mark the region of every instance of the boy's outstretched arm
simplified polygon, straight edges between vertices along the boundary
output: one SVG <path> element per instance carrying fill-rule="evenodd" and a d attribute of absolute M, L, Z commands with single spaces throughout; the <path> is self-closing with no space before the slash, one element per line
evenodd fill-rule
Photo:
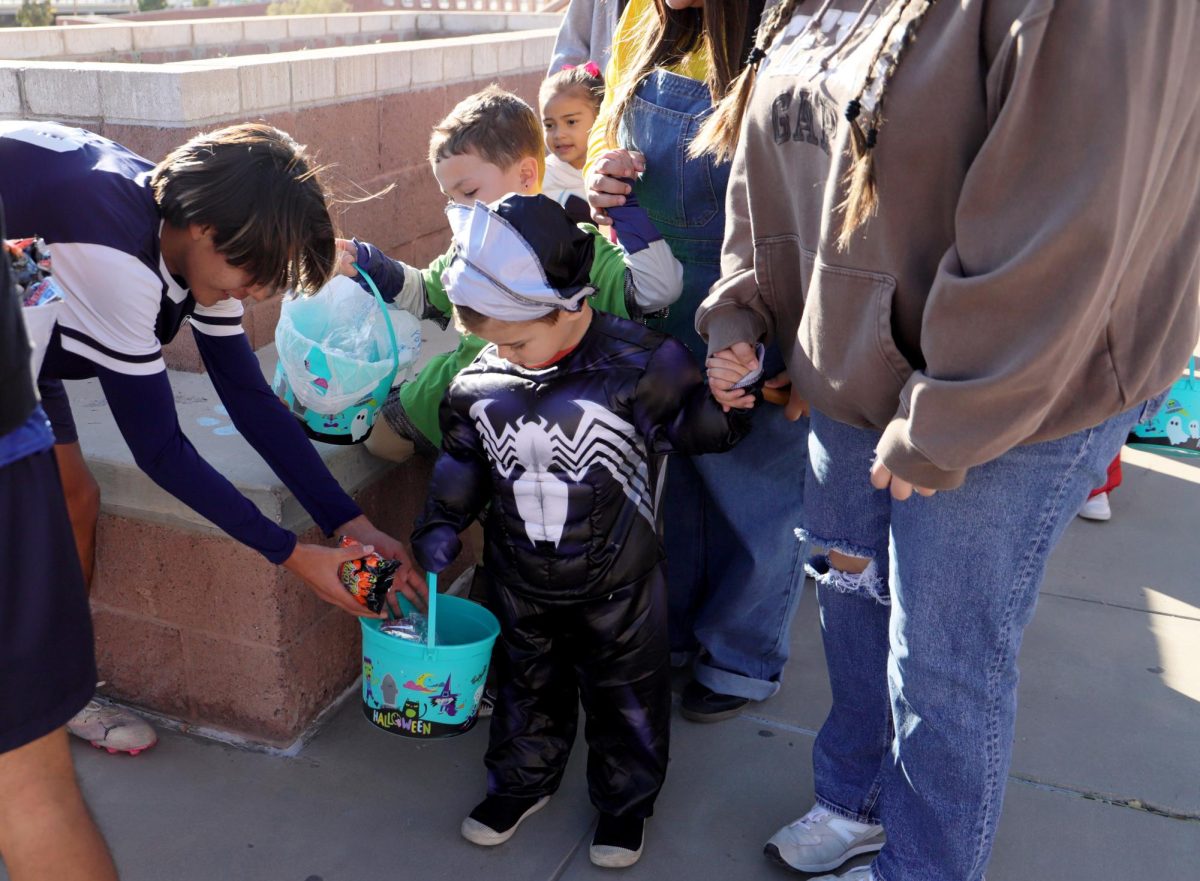
<path fill-rule="evenodd" d="M 458 535 L 473 522 L 489 501 L 491 485 L 491 468 L 481 440 L 467 409 L 470 403 L 455 399 L 453 385 L 441 405 L 440 421 L 443 435 L 442 450 L 435 464 L 429 486 L 425 508 L 414 529 L 411 542 L 415 559 L 422 568 L 431 572 L 441 572 L 459 555 L 462 545 Z"/>
<path fill-rule="evenodd" d="M 426 294 L 421 271 L 407 264 L 389 257 L 373 245 L 353 239 L 338 239 L 338 273 L 351 278 L 368 293 L 372 293 L 369 285 L 355 268 L 355 264 L 363 268 L 379 288 L 380 293 L 385 302 L 393 304 L 418 317 L 424 317 L 430 306 Z"/>
<path fill-rule="evenodd" d="M 724 451 L 733 447 L 750 430 L 750 409 L 726 409 L 714 399 L 687 349 L 674 338 L 666 338 L 654 354 L 638 384 L 635 394 L 635 417 L 639 428 L 653 453 L 677 451 L 690 455 Z M 758 394 L 761 386 L 761 367 L 743 377 L 742 384 L 751 394 Z"/>
<path fill-rule="evenodd" d="M 630 313 L 647 314 L 661 310 L 675 302 L 682 292 L 683 268 L 631 191 L 626 197 L 624 205 L 608 209 L 608 214 L 613 224 L 618 242 L 625 255 L 625 262 L 631 283 L 633 303 L 629 308 Z"/>

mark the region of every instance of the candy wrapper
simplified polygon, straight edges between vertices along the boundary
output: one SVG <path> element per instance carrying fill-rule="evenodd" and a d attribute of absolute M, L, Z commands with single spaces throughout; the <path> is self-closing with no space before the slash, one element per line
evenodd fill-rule
<path fill-rule="evenodd" d="M 423 644 L 427 643 L 428 622 L 425 615 L 415 611 L 398 619 L 390 620 L 383 624 L 380 628 L 381 633 L 404 640 Z"/>
<path fill-rule="evenodd" d="M 373 552 L 365 557 L 343 563 L 340 572 L 341 581 L 356 600 L 372 612 L 384 611 L 387 594 L 399 565 L 398 561 L 386 559 Z M 340 546 L 345 547 L 357 544 L 355 540 L 343 535 L 340 540 Z"/>
<path fill-rule="evenodd" d="M 32 306 L 39 305 L 63 298 L 61 288 L 51 280 L 51 265 L 49 248 L 43 240 L 38 238 L 28 238 L 19 240 L 6 240 L 3 245 L 10 257 L 13 276 L 18 289 L 18 294 L 24 306 Z"/>
<path fill-rule="evenodd" d="M 31 284 L 26 288 L 22 296 L 22 306 L 27 307 L 32 307 L 45 305 L 65 299 L 62 291 L 58 284 L 51 277 L 46 277 Z"/>

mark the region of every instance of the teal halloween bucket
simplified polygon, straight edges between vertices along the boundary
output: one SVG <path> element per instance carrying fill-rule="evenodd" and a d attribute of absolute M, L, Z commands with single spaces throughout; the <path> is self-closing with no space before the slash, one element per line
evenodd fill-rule
<path fill-rule="evenodd" d="M 437 594 L 431 582 L 429 624 L 433 645 L 407 641 L 380 632 L 381 620 L 361 618 L 363 650 L 362 707 L 367 720 L 384 731 L 406 737 L 425 740 L 455 736 L 473 728 L 486 682 L 493 645 L 500 631 L 496 616 L 477 603 L 457 597 Z M 405 614 L 412 608 L 401 600 Z"/>

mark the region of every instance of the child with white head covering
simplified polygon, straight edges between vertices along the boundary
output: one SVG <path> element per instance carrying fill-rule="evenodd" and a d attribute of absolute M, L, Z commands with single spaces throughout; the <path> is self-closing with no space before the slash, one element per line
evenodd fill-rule
<path fill-rule="evenodd" d="M 677 449 L 692 455 L 730 449 L 750 428 L 746 412 L 724 412 L 707 391 L 697 367 L 682 344 L 641 324 L 592 310 L 587 301 L 594 238 L 571 223 L 560 206 L 546 197 L 509 195 L 495 204 L 448 207 L 456 249 L 443 279 L 459 323 L 491 344 L 453 380 L 441 407 L 442 449 L 413 538 L 416 557 L 426 570 L 440 572 L 459 554 L 461 533 L 490 502 L 483 555 L 491 589 L 490 606 L 502 624 L 498 648 L 499 696 L 491 723 L 487 796 L 462 823 L 462 835 L 478 845 L 499 845 L 559 787 L 575 735 L 580 700 L 587 715 L 589 791 L 601 816 L 589 855 L 598 866 L 631 866 L 641 855 L 644 819 L 650 815 L 666 772 L 670 691 L 665 587 L 656 521 L 656 492 L 662 455 Z"/>

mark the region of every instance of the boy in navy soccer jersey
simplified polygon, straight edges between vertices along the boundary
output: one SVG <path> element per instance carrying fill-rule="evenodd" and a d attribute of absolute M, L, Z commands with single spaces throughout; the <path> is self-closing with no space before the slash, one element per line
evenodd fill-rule
<path fill-rule="evenodd" d="M 336 573 L 341 562 L 363 555 L 363 547 L 334 548 L 298 543 L 295 535 L 268 519 L 194 449 L 180 428 L 161 350 L 188 320 L 209 375 L 236 428 L 272 468 L 326 534 L 343 533 L 405 564 L 397 583 L 406 596 L 419 597 L 424 589 L 401 543 L 376 529 L 330 474 L 294 419 L 271 391 L 241 328 L 242 299 L 261 300 L 283 289 L 316 289 L 330 276 L 335 260 L 334 232 L 323 189 L 302 148 L 283 132 L 262 124 L 243 124 L 196 136 L 157 165 L 94 133 L 49 122 L 0 122 L 0 193 L 8 212 L 8 236 L 41 236 L 50 247 L 54 277 L 67 296 L 38 381 L 45 409 L 55 431 L 55 449 L 85 577 L 90 583 L 100 492 L 83 459 L 62 380 L 97 377 L 116 422 L 141 469 L 159 485 L 237 539 L 299 575 L 323 599 L 355 615 L 367 612 L 345 592 Z M 91 705 L 73 725 L 83 737 L 111 749 L 134 751 L 153 744 L 153 732 L 133 717 L 111 718 L 112 709 Z"/>

